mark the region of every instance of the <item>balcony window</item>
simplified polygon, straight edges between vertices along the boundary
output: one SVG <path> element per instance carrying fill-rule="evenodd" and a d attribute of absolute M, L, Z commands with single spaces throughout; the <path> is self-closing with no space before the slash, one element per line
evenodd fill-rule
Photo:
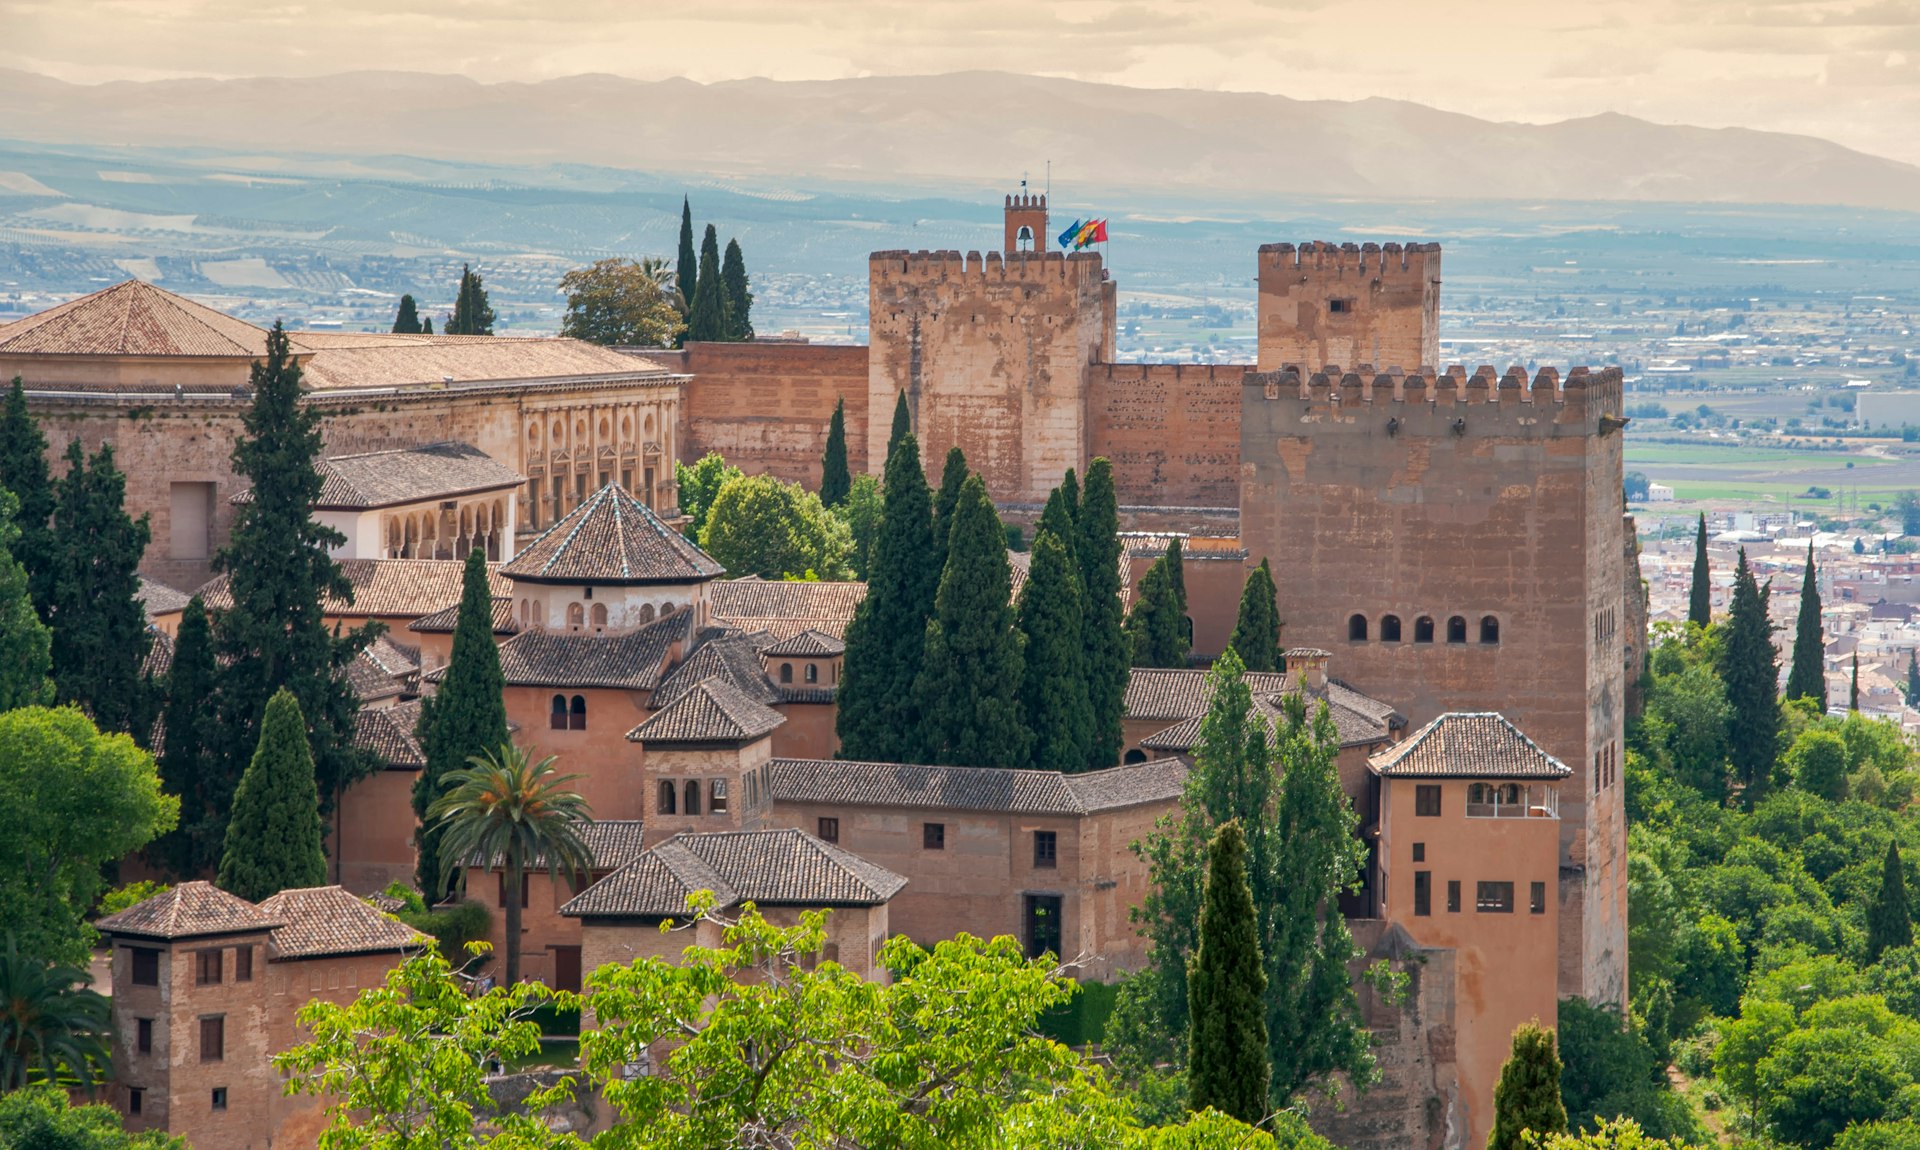
<path fill-rule="evenodd" d="M 224 1060 L 224 1016 L 200 1018 L 200 1041 L 199 1060 L 203 1063 L 219 1062 Z"/>
<path fill-rule="evenodd" d="M 1477 883 L 1476 902 L 1476 911 L 1483 913 L 1512 913 L 1514 908 L 1514 884 L 1510 882 L 1497 882 L 1481 881 Z"/>
<path fill-rule="evenodd" d="M 1466 816 L 1472 818 L 1557 818 L 1557 788 L 1550 784 L 1491 783 L 1477 782 L 1468 785 Z"/>

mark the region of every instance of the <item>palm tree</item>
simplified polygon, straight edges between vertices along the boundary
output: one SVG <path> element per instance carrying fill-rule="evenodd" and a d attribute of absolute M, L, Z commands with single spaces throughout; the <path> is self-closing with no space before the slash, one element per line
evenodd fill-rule
<path fill-rule="evenodd" d="M 447 788 L 428 810 L 428 818 L 439 820 L 441 864 L 449 887 L 461 866 L 504 859 L 506 890 L 505 904 L 506 982 L 511 985 L 519 980 L 522 906 L 519 896 L 526 866 L 544 859 L 550 875 L 584 873 L 592 861 L 578 830 L 591 819 L 586 799 L 565 786 L 582 776 L 555 774 L 554 755 L 532 763 L 525 749 L 509 741 L 481 756 L 469 756 L 469 768 L 449 772 L 444 781 Z"/>
<path fill-rule="evenodd" d="M 90 975 L 80 967 L 51 963 L 19 953 L 10 934 L 4 953 L 0 953 L 0 1094 L 20 1089 L 32 1081 L 58 1083 L 76 1081 L 90 1092 L 109 1061 L 108 1037 L 110 1022 L 109 999 L 89 987 Z"/>

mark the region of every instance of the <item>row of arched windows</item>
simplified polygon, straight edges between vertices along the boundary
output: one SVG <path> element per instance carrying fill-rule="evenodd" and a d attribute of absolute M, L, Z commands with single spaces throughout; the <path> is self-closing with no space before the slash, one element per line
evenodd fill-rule
<path fill-rule="evenodd" d="M 803 666 L 803 679 L 806 684 L 816 684 L 820 678 L 817 665 L 812 663 L 808 663 Z M 783 684 L 791 684 L 794 680 L 794 665 L 789 662 L 784 662 L 780 665 L 779 674 L 779 681 Z"/>
<path fill-rule="evenodd" d="M 1379 621 L 1379 642 L 1396 643 L 1405 641 L 1402 620 L 1397 614 L 1385 614 Z M 1454 615 L 1445 620 L 1445 641 L 1450 644 L 1465 644 L 1469 642 L 1469 621 L 1465 616 Z M 1416 618 L 1412 626 L 1412 642 L 1416 644 L 1433 644 L 1436 640 L 1436 622 L 1433 617 L 1424 615 Z M 1500 641 L 1500 622 L 1494 615 L 1484 615 L 1478 622 L 1478 642 L 1483 645 L 1498 645 Z M 1366 614 L 1354 613 L 1348 620 L 1348 640 L 1355 642 L 1369 641 L 1370 636 L 1370 622 Z"/>
<path fill-rule="evenodd" d="M 727 779 L 702 780 L 690 779 L 679 781 L 668 779 L 657 783 L 656 815 L 684 814 L 690 816 L 702 815 L 703 809 L 710 814 L 725 814 L 729 807 L 729 791 Z M 750 791 L 754 781 L 753 776 L 747 776 Z"/>
<path fill-rule="evenodd" d="M 584 730 L 586 726 L 586 701 L 582 695 L 573 695 L 570 700 L 566 695 L 556 694 L 551 697 L 550 712 L 550 729 L 559 730 Z"/>
<path fill-rule="evenodd" d="M 580 602 L 573 602 L 566 606 L 566 626 L 572 630 L 583 630 L 590 624 L 596 630 L 604 629 L 609 623 L 609 612 L 605 603 L 595 603 L 590 606 Z M 521 625 L 545 627 L 546 623 L 546 607 L 544 601 L 532 599 L 522 599 L 517 610 Z M 651 604 L 642 604 L 637 613 L 640 626 L 656 620 L 656 608 Z M 658 608 L 657 617 L 664 618 L 673 614 L 680 606 L 670 602 Z"/>

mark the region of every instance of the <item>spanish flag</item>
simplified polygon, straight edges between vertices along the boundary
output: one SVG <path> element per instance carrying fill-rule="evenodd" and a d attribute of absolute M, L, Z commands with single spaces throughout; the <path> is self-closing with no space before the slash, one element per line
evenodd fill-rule
<path fill-rule="evenodd" d="M 1103 218 L 1087 224 L 1076 246 L 1083 247 L 1097 243 L 1104 243 L 1108 241 L 1107 228 L 1107 220 Z"/>

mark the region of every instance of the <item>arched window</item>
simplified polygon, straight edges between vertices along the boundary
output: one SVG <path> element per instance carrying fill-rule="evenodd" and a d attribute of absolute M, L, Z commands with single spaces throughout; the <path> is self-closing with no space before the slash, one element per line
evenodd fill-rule
<path fill-rule="evenodd" d="M 569 603 L 567 610 L 567 625 L 571 628 L 578 628 L 583 626 L 585 617 L 584 607 L 580 602 Z"/>
<path fill-rule="evenodd" d="M 608 611 L 605 603 L 595 603 L 592 609 L 591 616 L 592 624 L 597 628 L 604 628 L 608 621 Z"/>
<path fill-rule="evenodd" d="M 793 667 L 791 663 L 782 663 L 780 669 L 780 682 L 784 684 L 790 684 L 793 680 Z"/>
<path fill-rule="evenodd" d="M 1397 615 L 1389 614 L 1382 617 L 1380 625 L 1380 639 L 1384 642 L 1400 642 L 1402 638 L 1402 624 L 1400 619 Z"/>
<path fill-rule="evenodd" d="M 567 701 L 564 695 L 555 694 L 551 699 L 550 716 L 550 729 L 563 730 L 568 728 L 567 713 Z"/>
<path fill-rule="evenodd" d="M 1479 642 L 1488 645 L 1497 645 L 1500 640 L 1498 618 L 1489 614 L 1481 619 L 1479 629 Z"/>
<path fill-rule="evenodd" d="M 658 785 L 657 814 L 662 815 L 672 815 L 676 813 L 676 786 L 672 780 L 663 780 Z"/>
<path fill-rule="evenodd" d="M 688 779 L 684 785 L 684 813 L 689 816 L 698 816 L 701 812 L 701 785 L 698 779 Z"/>
<path fill-rule="evenodd" d="M 1447 643 L 1464 644 L 1467 640 L 1467 627 L 1465 618 L 1457 615 L 1449 618 L 1447 625 Z"/>
<path fill-rule="evenodd" d="M 640 620 L 642 624 L 649 623 L 655 620 L 655 610 L 652 604 L 644 604 L 640 610 Z"/>
<path fill-rule="evenodd" d="M 663 618 L 671 615 L 675 612 L 676 608 L 675 604 L 668 602 L 660 607 L 660 616 Z"/>
<path fill-rule="evenodd" d="M 1368 637 L 1368 621 L 1365 615 L 1356 613 L 1350 616 L 1348 628 L 1348 636 L 1350 641 L 1365 641 Z"/>
<path fill-rule="evenodd" d="M 582 695 L 574 695 L 571 700 L 568 727 L 573 730 L 584 730 L 586 726 L 586 701 Z"/>
<path fill-rule="evenodd" d="M 1429 616 L 1421 616 L 1416 619 L 1414 626 L 1414 643 L 1419 644 L 1430 644 L 1434 642 L 1435 636 L 1435 627 L 1434 620 Z"/>
<path fill-rule="evenodd" d="M 810 684 L 818 682 L 818 667 L 814 664 L 810 663 L 805 665 L 803 677 L 805 682 Z"/>
<path fill-rule="evenodd" d="M 1136 748 L 1127 751 L 1124 756 L 1123 761 L 1124 764 L 1137 764 L 1147 762 L 1147 757 L 1144 751 Z"/>

